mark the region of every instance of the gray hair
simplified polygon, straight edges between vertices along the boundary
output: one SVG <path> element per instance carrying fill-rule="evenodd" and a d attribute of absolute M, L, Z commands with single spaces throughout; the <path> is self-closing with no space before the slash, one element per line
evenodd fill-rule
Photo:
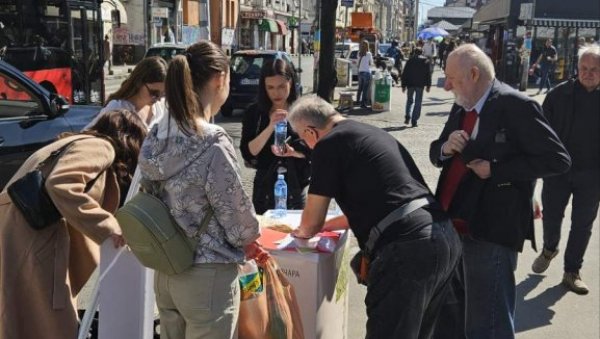
<path fill-rule="evenodd" d="M 489 78 L 486 80 L 491 80 L 495 78 L 495 73 L 494 66 L 489 56 L 484 53 L 478 46 L 472 43 L 469 43 L 461 45 L 452 51 L 450 55 L 455 55 L 455 57 L 458 57 L 461 63 L 464 67 L 464 71 L 471 68 L 472 66 L 476 66 L 480 71 L 484 78 Z"/>
<path fill-rule="evenodd" d="M 600 58 L 600 45 L 596 44 L 585 44 L 579 48 L 578 51 L 578 61 L 580 61 L 583 56 L 586 55 L 590 55 L 598 59 Z"/>
<path fill-rule="evenodd" d="M 333 105 L 318 96 L 314 94 L 303 96 L 295 101 L 289 110 L 288 120 L 293 126 L 298 122 L 302 121 L 311 125 L 319 129 L 322 129 L 326 127 L 331 117 L 338 114 Z"/>

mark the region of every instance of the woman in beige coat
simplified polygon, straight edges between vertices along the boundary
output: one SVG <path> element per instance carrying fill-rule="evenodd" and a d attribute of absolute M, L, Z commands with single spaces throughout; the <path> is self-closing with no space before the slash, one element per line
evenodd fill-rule
<path fill-rule="evenodd" d="M 51 153 L 72 140 L 76 140 L 60 157 L 46 180 L 46 190 L 63 218 L 56 223 L 41 230 L 36 230 L 29 226 L 21 213 L 12 203 L 6 191 L 0 192 L 0 339 L 40 338 L 63 339 L 75 338 L 77 334 L 77 320 L 75 298 L 94 270 L 99 260 L 99 244 L 111 237 L 115 247 L 124 245 L 119 226 L 112 214 L 119 205 L 121 191 L 127 192 L 132 173 L 137 164 L 137 155 L 146 133 L 145 125 L 137 115 L 125 110 L 119 110 L 103 115 L 90 130 L 80 134 L 64 137 L 34 153 L 23 165 L 7 185 L 31 171 Z"/>

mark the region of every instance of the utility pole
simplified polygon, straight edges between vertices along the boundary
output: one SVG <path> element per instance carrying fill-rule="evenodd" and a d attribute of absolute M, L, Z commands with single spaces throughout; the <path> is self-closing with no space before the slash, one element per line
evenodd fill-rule
<path fill-rule="evenodd" d="M 416 41 L 418 34 L 418 30 L 419 12 L 419 0 L 415 0 L 414 17 L 414 37 Z"/>
<path fill-rule="evenodd" d="M 301 83 L 301 74 L 303 70 L 302 69 L 301 61 L 302 51 L 302 35 L 301 31 L 302 27 L 302 1 L 304 0 L 298 0 L 299 2 L 299 11 L 297 24 L 298 26 L 297 30 L 298 48 L 297 46 L 298 60 L 297 71 L 298 83 Z"/>

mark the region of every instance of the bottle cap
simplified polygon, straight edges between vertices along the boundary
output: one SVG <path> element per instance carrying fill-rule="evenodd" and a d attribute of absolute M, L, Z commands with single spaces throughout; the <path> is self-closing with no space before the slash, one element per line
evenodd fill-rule
<path fill-rule="evenodd" d="M 284 175 L 282 174 L 278 174 L 278 179 L 284 179 Z"/>

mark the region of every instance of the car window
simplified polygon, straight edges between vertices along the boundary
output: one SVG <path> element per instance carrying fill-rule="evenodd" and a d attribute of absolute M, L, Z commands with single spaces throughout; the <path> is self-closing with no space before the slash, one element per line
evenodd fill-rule
<path fill-rule="evenodd" d="M 36 97 L 30 92 L 18 81 L 1 72 L 0 75 L 0 118 L 24 116 L 30 114 L 30 113 L 39 111 L 41 106 Z"/>
<path fill-rule="evenodd" d="M 167 62 L 177 55 L 183 53 L 184 49 L 176 48 L 152 48 L 147 51 L 146 56 L 147 57 L 158 56 L 162 58 Z"/>
<path fill-rule="evenodd" d="M 271 56 L 266 56 L 262 55 L 258 56 L 242 55 L 235 55 L 231 61 L 232 75 L 239 76 L 243 78 L 252 79 L 259 79 L 262 66 L 266 60 L 274 58 Z"/>
<path fill-rule="evenodd" d="M 353 50 L 350 54 L 349 60 L 350 59 L 357 59 L 358 55 L 358 51 L 356 49 L 354 52 Z"/>

